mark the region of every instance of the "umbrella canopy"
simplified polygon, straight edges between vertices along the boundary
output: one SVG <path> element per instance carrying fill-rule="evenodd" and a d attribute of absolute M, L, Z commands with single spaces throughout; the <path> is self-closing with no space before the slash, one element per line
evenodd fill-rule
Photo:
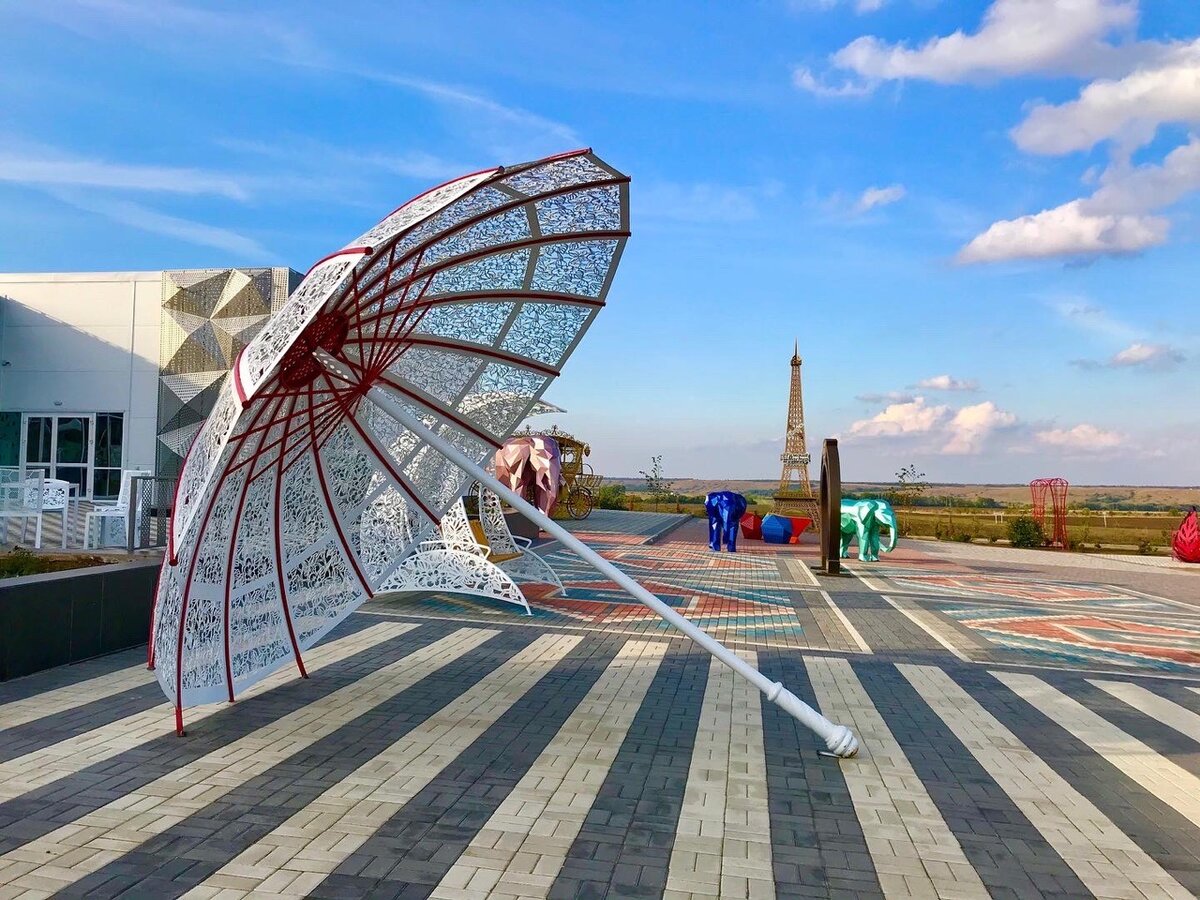
<path fill-rule="evenodd" d="M 302 653 L 372 594 L 387 588 L 390 574 L 467 487 L 467 475 L 365 395 L 368 386 L 383 386 L 407 412 L 479 463 L 489 458 L 532 410 L 602 306 L 628 233 L 628 178 L 585 150 L 535 162 L 474 173 L 429 191 L 401 207 L 340 251 L 320 261 L 239 357 L 224 390 L 188 453 L 180 478 L 153 622 L 151 661 L 163 690 L 177 708 L 229 698 L 293 659 L 303 672 Z"/>
<path fill-rule="evenodd" d="M 229 699 L 290 660 L 304 673 L 302 653 L 372 595 L 405 584 L 397 569 L 471 483 L 478 480 L 824 738 L 832 753 L 852 756 L 858 743 L 847 727 L 835 725 L 741 659 L 511 490 L 481 466 L 531 412 L 603 305 L 628 233 L 628 179 L 585 150 L 535 162 L 476 173 L 445 184 L 405 204 L 351 244 L 317 263 L 239 357 L 212 412 L 189 449 L 177 490 L 152 624 L 149 661 L 176 713 L 176 729 L 183 734 L 183 707 Z"/>

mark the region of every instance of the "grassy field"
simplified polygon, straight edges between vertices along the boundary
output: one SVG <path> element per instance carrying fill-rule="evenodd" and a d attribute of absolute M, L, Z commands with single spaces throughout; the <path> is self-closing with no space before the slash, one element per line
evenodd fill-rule
<path fill-rule="evenodd" d="M 1068 500 L 1071 508 L 1092 505 L 1113 508 L 1117 506 L 1166 506 L 1185 510 L 1192 505 L 1200 506 L 1200 486 L 1070 485 Z M 927 495 L 950 498 L 965 504 L 985 498 L 993 499 L 1003 506 L 1027 506 L 1032 502 L 1028 484 L 944 484 L 930 483 Z M 766 497 L 773 493 L 777 486 L 776 480 L 720 480 L 680 478 L 673 480 L 673 491 L 685 495 L 701 495 L 716 490 L 732 490 L 747 495 L 756 494 Z M 845 482 L 843 492 L 859 494 L 881 494 L 893 488 L 894 484 L 866 482 L 861 483 Z M 619 483 L 635 493 L 644 487 L 644 479 L 616 477 L 606 479 L 606 483 Z"/>
<path fill-rule="evenodd" d="M 1074 549 L 1084 552 L 1116 552 L 1167 553 L 1171 537 L 1181 518 L 1181 514 L 1157 512 L 1114 512 L 1074 509 L 1067 516 L 1068 537 Z M 1028 515 L 1028 487 L 1025 487 L 1025 505 L 992 510 L 964 507 L 927 507 L 901 508 L 897 510 L 902 535 L 979 543 L 1008 544 L 1007 525 L 1015 516 Z M 1125 492 L 1133 490 L 1150 492 L 1156 499 L 1146 502 L 1169 503 L 1197 492 L 1193 489 L 1120 488 Z M 705 516 L 702 502 L 666 502 L 656 505 L 659 512 L 680 512 L 699 517 Z M 650 498 L 642 494 L 628 492 L 629 508 L 639 511 L 654 511 L 656 507 Z M 747 494 L 751 510 L 763 516 L 772 510 L 770 496 Z M 745 488 L 746 482 L 728 482 L 717 488 L 714 482 L 695 482 L 701 485 L 713 485 L 709 490 Z M 869 485 L 845 485 L 846 491 L 865 494 L 871 493 Z M 985 490 L 980 494 L 962 494 L 966 500 L 996 495 Z M 961 486 L 976 489 L 987 489 L 995 486 Z M 1098 492 L 1118 490 L 1113 488 L 1099 488 Z M 943 486 L 938 485 L 936 492 L 941 495 Z"/>

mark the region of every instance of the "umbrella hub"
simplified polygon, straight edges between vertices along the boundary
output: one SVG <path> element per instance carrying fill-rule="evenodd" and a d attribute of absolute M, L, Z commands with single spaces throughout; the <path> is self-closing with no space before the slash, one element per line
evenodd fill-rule
<path fill-rule="evenodd" d="M 322 350 L 336 357 L 345 343 L 349 329 L 349 320 L 343 312 L 330 311 L 321 314 L 311 322 L 283 358 L 280 364 L 280 382 L 286 387 L 293 390 L 305 387 L 326 370 L 314 355 L 315 351 Z"/>

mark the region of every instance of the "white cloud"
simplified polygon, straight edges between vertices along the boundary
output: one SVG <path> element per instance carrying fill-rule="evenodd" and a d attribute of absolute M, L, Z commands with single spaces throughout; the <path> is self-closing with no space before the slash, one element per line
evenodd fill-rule
<path fill-rule="evenodd" d="M 855 214 L 861 214 L 875 208 L 890 205 L 904 198 L 906 194 L 906 188 L 899 183 L 884 187 L 870 187 L 863 191 L 854 207 Z"/>
<path fill-rule="evenodd" d="M 930 405 L 919 395 L 909 402 L 891 404 L 875 416 L 853 422 L 849 429 L 849 436 L 860 438 L 904 437 L 925 436 L 938 443 L 930 445 L 930 451 L 953 455 L 975 454 L 981 452 L 989 436 L 996 430 L 1016 424 L 1017 418 L 1014 414 L 1000 409 L 990 401 L 953 410 L 947 405 Z"/>
<path fill-rule="evenodd" d="M 959 455 L 980 453 L 989 435 L 997 429 L 1014 425 L 1018 420 L 1014 414 L 1000 409 L 990 400 L 981 403 L 959 409 L 947 426 L 949 440 L 943 448 L 943 453 Z"/>
<path fill-rule="evenodd" d="M 1160 164 L 1145 164 L 1134 168 L 1120 161 L 1106 169 L 1100 179 L 1101 186 L 1084 204 L 1086 209 L 1097 212 L 1136 212 L 1170 206 L 1186 195 L 1200 188 L 1200 137 L 1192 136 L 1188 142 L 1173 149 Z M 1195 75 L 1198 93 L 1200 91 L 1200 67 Z"/>
<path fill-rule="evenodd" d="M 977 381 L 968 379 L 956 379 L 946 373 L 921 380 L 914 386 L 920 389 L 926 389 L 946 391 L 977 391 L 979 386 Z"/>
<path fill-rule="evenodd" d="M 929 433 L 944 422 L 949 411 L 949 407 L 944 405 L 929 406 L 923 397 L 918 396 L 909 402 L 891 404 L 872 418 L 855 421 L 850 427 L 850 434 L 863 437 L 875 437 Z"/>
<path fill-rule="evenodd" d="M 874 89 L 873 85 L 865 83 L 858 83 L 847 79 L 838 84 L 833 84 L 814 75 L 811 70 L 805 67 L 796 67 L 793 71 L 792 81 L 795 86 L 816 96 L 830 98 L 857 97 L 863 97 L 872 93 Z"/>
<path fill-rule="evenodd" d="M 49 187 L 73 186 L 196 195 L 205 194 L 217 195 L 236 200 L 246 200 L 248 192 L 242 181 L 230 176 L 191 168 L 113 163 L 95 159 L 67 158 L 48 148 L 39 148 L 34 152 L 0 151 L 0 181 Z"/>
<path fill-rule="evenodd" d="M 963 263 L 1136 253 L 1167 242 L 1171 225 L 1161 212 L 1200 188 L 1200 138 L 1194 137 L 1168 154 L 1161 163 L 1130 167 L 1131 151 L 1152 141 L 1163 124 L 1200 125 L 1200 41 L 1134 40 L 1139 0 L 993 0 L 976 31 L 937 36 L 916 47 L 863 35 L 830 57 L 831 68 L 841 73 L 838 85 L 806 68 L 793 74 L 797 87 L 829 96 L 862 95 L 886 80 L 919 79 L 945 84 L 1029 75 L 1069 75 L 1093 80 L 1083 86 L 1075 99 L 1060 104 L 1038 102 L 1010 133 L 1018 148 L 1029 153 L 1058 155 L 1087 150 L 1111 141 L 1112 163 L 1099 177 L 1100 187 L 1092 194 L 1042 211 L 996 222 L 965 245 L 956 258 Z"/>
<path fill-rule="evenodd" d="M 1160 365 L 1164 363 L 1171 364 L 1181 362 L 1183 358 L 1179 352 L 1166 345 L 1157 345 L 1136 342 L 1115 354 L 1111 361 L 1112 365 L 1116 367 L 1128 367 Z"/>
<path fill-rule="evenodd" d="M 1112 368 L 1117 369 L 1135 369 L 1143 371 L 1163 371 L 1175 368 L 1187 359 L 1183 353 L 1170 345 L 1148 343 L 1136 341 L 1120 351 L 1105 362 L 1084 359 L 1071 361 L 1074 365 L 1086 369 Z"/>
<path fill-rule="evenodd" d="M 1087 212 L 1080 199 L 1039 213 L 996 222 L 961 249 L 956 259 L 961 263 L 978 263 L 1084 254 L 1117 254 L 1134 253 L 1165 242 L 1170 225 L 1165 218 L 1148 215 L 1095 214 Z"/>
<path fill-rule="evenodd" d="M 1103 308 L 1084 299 L 1059 300 L 1050 304 L 1066 323 L 1087 333 L 1117 340 L 1134 340 L 1140 335 L 1139 330 L 1115 317 Z"/>
<path fill-rule="evenodd" d="M 833 66 L 853 72 L 870 83 L 886 80 L 917 78 L 942 83 L 957 83 L 985 78 L 1047 72 L 1095 75 L 1129 54 L 1106 40 L 1110 35 L 1127 31 L 1136 24 L 1137 0 L 996 0 L 986 12 L 978 30 L 970 35 L 961 30 L 949 35 L 936 37 L 916 48 L 886 42 L 872 36 L 860 37 L 832 56 Z"/>
<path fill-rule="evenodd" d="M 1034 436 L 1037 442 L 1075 452 L 1099 452 L 1116 448 L 1125 443 L 1127 437 L 1118 431 L 1105 430 L 1091 424 L 1083 423 L 1068 429 L 1053 429 L 1036 432 Z"/>
<path fill-rule="evenodd" d="M 274 256 L 254 239 L 230 230 L 164 214 L 132 202 L 83 196 L 73 192 L 55 191 L 54 196 L 75 207 L 141 230 L 178 239 L 191 244 L 223 250 L 241 258 L 265 264 Z"/>
<path fill-rule="evenodd" d="M 515 127 L 533 132 L 554 140 L 566 146 L 578 146 L 580 141 L 576 132 L 569 126 L 519 107 L 507 105 L 465 88 L 419 78 L 400 76 L 368 70 L 357 70 L 352 73 L 364 78 L 413 90 L 435 101 L 456 107 L 473 115 L 482 115 L 505 127 Z"/>
<path fill-rule="evenodd" d="M 791 6 L 799 11 L 815 9 L 824 10 L 829 10 L 841 5 L 841 0 L 791 0 Z M 878 11 L 886 5 L 887 0 L 853 0 L 852 5 L 856 13 L 860 15 Z"/>
<path fill-rule="evenodd" d="M 281 134 L 268 141 L 237 138 L 219 138 L 214 141 L 218 146 L 238 153 L 286 163 L 288 168 L 303 170 L 303 176 L 295 177 L 295 181 L 311 182 L 323 177 L 329 179 L 334 175 L 344 178 L 333 183 L 342 187 L 346 173 L 357 173 L 367 170 L 405 177 L 427 182 L 442 182 L 472 170 L 477 164 L 440 157 L 421 150 L 397 152 L 344 147 L 296 135 Z M 280 181 L 291 192 L 300 187 L 276 175 L 272 180 Z M 252 179 L 257 187 L 262 179 Z"/>
<path fill-rule="evenodd" d="M 894 391 L 883 393 L 875 392 L 856 395 L 856 399 L 865 403 L 873 404 L 884 403 L 911 403 L 916 398 L 912 394 Z"/>
<path fill-rule="evenodd" d="M 1116 140 L 1128 147 L 1140 146 L 1153 138 L 1162 123 L 1200 123 L 1200 44 L 1199 40 L 1163 50 L 1163 58 L 1155 65 L 1140 67 L 1118 78 L 1097 80 L 1084 87 L 1077 99 L 1063 104 L 1038 104 L 1012 132 L 1016 145 L 1029 152 L 1044 154 L 1061 154 L 1088 149 L 1105 140 Z"/>
<path fill-rule="evenodd" d="M 1138 252 L 1165 242 L 1169 233 L 1170 221 L 1154 213 L 1177 202 L 1185 196 L 1200 189 L 1200 138 L 1195 137 L 1173 150 L 1158 164 L 1146 164 L 1136 167 L 1117 161 L 1100 176 L 1100 186 L 1091 196 L 1031 215 L 995 223 L 965 246 L 958 255 L 959 262 L 970 263 L 1070 255 L 1120 254 Z M 1195 78 L 1200 92 L 1200 68 Z"/>

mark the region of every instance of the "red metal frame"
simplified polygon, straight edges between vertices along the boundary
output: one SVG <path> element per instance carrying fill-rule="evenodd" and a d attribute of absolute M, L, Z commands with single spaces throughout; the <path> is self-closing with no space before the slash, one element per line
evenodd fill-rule
<path fill-rule="evenodd" d="M 282 500 L 281 495 L 287 451 L 287 439 L 291 428 L 292 420 L 298 398 L 294 398 L 286 420 L 280 446 L 274 491 L 275 521 L 274 539 L 275 573 L 279 589 L 281 609 L 298 669 L 302 678 L 308 678 L 296 637 L 293 623 L 291 619 L 287 599 L 286 574 L 283 564 L 281 536 L 282 532 L 281 514 Z"/>
<path fill-rule="evenodd" d="M 1066 524 L 1067 507 L 1068 481 L 1060 477 L 1034 479 L 1030 484 L 1033 508 L 1032 513 L 1033 517 L 1048 535 L 1050 546 L 1059 549 L 1067 549 L 1069 544 Z M 1052 529 L 1047 533 L 1045 518 L 1046 498 L 1049 493 L 1053 515 Z"/>
<path fill-rule="evenodd" d="M 311 266 L 306 274 L 311 274 L 311 272 L 324 263 L 341 256 L 355 254 L 365 256 L 371 256 L 374 248 L 366 246 L 358 246 L 343 249 L 330 254 L 318 260 Z"/>
<path fill-rule="evenodd" d="M 180 619 L 177 637 L 176 660 L 176 727 L 179 737 L 184 735 L 182 712 L 182 674 L 183 642 L 191 593 L 191 586 L 198 561 L 200 548 L 196 547 L 190 559 L 188 570 L 181 592 L 181 604 Z M 219 491 L 214 490 L 208 500 L 197 534 L 201 535 L 205 533 L 208 521 L 215 506 Z M 272 404 L 263 404 L 255 415 L 251 422 L 251 426 L 256 425 Z M 238 435 L 238 444 L 230 458 L 232 460 L 245 442 L 247 435 Z M 227 477 L 227 471 L 223 470 L 218 477 L 218 483 Z M 228 621 L 227 615 L 224 624 L 227 641 Z M 177 565 L 177 559 L 170 564 Z M 233 441 L 232 435 L 228 441 Z"/>

